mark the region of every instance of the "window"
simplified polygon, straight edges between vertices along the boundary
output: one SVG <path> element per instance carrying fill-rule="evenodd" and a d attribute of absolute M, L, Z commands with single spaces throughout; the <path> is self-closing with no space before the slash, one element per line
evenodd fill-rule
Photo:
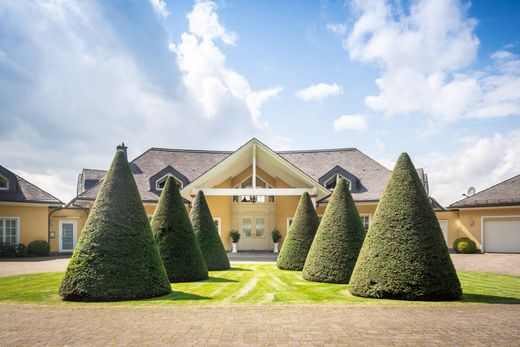
<path fill-rule="evenodd" d="M 368 214 L 361 214 L 360 217 L 364 227 L 365 231 L 367 231 L 370 225 L 370 215 Z"/>
<path fill-rule="evenodd" d="M 252 203 L 263 203 L 267 202 L 272 203 L 275 201 L 273 196 L 255 196 L 246 195 L 242 196 L 233 196 L 233 202 Z M 252 189 L 252 176 L 250 176 L 235 187 L 235 188 L 246 189 Z M 256 188 L 273 188 L 263 180 L 257 176 L 256 179 Z"/>
<path fill-rule="evenodd" d="M 9 182 L 7 178 L 1 175 L 0 176 L 0 190 L 8 190 L 9 188 Z"/>
<path fill-rule="evenodd" d="M 156 181 L 156 188 L 157 190 L 161 190 L 163 189 L 166 182 L 168 176 L 169 176 L 173 177 L 176 183 L 178 188 L 181 189 L 183 188 L 183 183 L 174 176 L 169 174 L 162 177 Z"/>
<path fill-rule="evenodd" d="M 351 188 L 351 184 L 350 180 L 346 179 L 345 177 L 340 174 L 335 174 L 335 175 L 328 179 L 324 184 L 327 189 L 332 190 L 336 187 L 336 185 L 340 178 L 344 178 L 346 181 L 349 188 L 350 190 Z"/>
<path fill-rule="evenodd" d="M 292 225 L 293 219 L 294 218 L 287 218 L 287 227 L 286 231 L 288 232 L 291 225 Z"/>
<path fill-rule="evenodd" d="M 18 218 L 0 218 L 0 242 L 10 244 L 18 244 Z"/>
<path fill-rule="evenodd" d="M 214 218 L 214 222 L 219 234 L 220 236 L 221 234 L 221 218 Z"/>

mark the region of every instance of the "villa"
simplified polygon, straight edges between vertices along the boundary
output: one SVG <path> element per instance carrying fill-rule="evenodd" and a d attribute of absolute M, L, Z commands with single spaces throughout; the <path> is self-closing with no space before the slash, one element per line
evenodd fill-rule
<path fill-rule="evenodd" d="M 151 148 L 130 162 L 131 167 L 147 214 L 151 219 L 167 176 L 171 176 L 175 179 L 188 208 L 199 189 L 203 191 L 226 249 L 232 249 L 228 231 L 238 229 L 242 235 L 238 250 L 273 250 L 271 232 L 275 227 L 285 237 L 302 193 L 308 192 L 311 196 L 319 216 L 323 215 L 330 195 L 340 176 L 346 179 L 365 227 L 369 227 L 391 171 L 355 148 L 290 151 L 274 151 L 254 137 L 235 151 L 223 151 Z M 106 174 L 105 170 L 85 169 L 78 175 L 77 196 L 65 206 L 60 201 L 0 166 L 0 234 L 4 242 L 27 243 L 35 239 L 48 239 L 52 252 L 71 252 L 74 248 Z M 457 237 L 466 236 L 472 238 L 480 249 L 487 252 L 520 252 L 520 175 L 444 208 L 431 197 L 431 200 L 449 248 Z M 428 178 L 423 169 L 417 169 L 419 176 L 427 193 L 429 193 Z M 26 222 L 28 216 L 37 211 L 44 217 Z M 11 220 L 15 220 L 15 241 L 10 236 Z"/>

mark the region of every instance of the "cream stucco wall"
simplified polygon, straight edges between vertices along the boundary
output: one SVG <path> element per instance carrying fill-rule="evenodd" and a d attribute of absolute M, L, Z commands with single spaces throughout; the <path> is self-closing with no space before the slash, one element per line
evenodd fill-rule
<path fill-rule="evenodd" d="M 32 241 L 37 240 L 43 240 L 47 241 L 48 229 L 48 217 L 49 207 L 46 205 L 24 205 L 26 204 L 8 205 L 2 204 L 0 207 L 0 217 L 14 217 L 19 219 L 19 238 L 18 242 L 27 245 Z"/>

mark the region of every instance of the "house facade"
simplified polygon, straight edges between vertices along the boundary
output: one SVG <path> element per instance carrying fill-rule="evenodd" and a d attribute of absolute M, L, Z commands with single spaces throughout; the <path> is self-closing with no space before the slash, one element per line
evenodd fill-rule
<path fill-rule="evenodd" d="M 226 250 L 232 249 L 228 231 L 235 229 L 241 233 L 239 250 L 273 250 L 271 231 L 276 228 L 285 236 L 294 216 L 301 194 L 308 192 L 315 205 L 318 215 L 322 216 L 328 203 L 328 199 L 340 176 L 349 182 L 350 189 L 366 229 L 370 225 L 379 201 L 391 172 L 383 166 L 355 148 L 275 152 L 257 139 L 252 139 L 235 151 L 215 151 L 151 148 L 130 162 L 131 167 L 146 211 L 151 219 L 166 178 L 172 175 L 180 189 L 188 210 L 197 192 L 203 190 Z M 77 228 L 79 232 L 94 202 L 106 172 L 102 170 L 84 169 L 77 179 L 77 197 L 72 200 L 63 211 L 58 212 L 52 219 L 52 225 L 59 228 L 60 221 L 73 211 L 77 216 Z M 420 168 L 418 172 L 426 190 L 428 186 L 427 176 Z M 54 241 L 53 249 L 59 249 Z"/>
<path fill-rule="evenodd" d="M 48 240 L 49 220 L 49 216 L 54 210 L 59 209 L 63 206 L 63 202 L 4 167 L 0 165 L 0 243 L 13 244 L 23 244 L 28 245 L 31 241 L 38 240 Z M 73 234 L 68 235 L 64 235 L 65 239 Z"/>
<path fill-rule="evenodd" d="M 352 195 L 365 227 L 370 226 L 391 171 L 355 148 L 294 151 L 274 151 L 263 143 L 253 138 L 235 151 L 222 151 L 151 148 L 130 162 L 132 171 L 147 214 L 152 217 L 167 177 L 172 176 L 176 181 L 185 200 L 188 211 L 196 194 L 200 189 L 204 192 L 215 223 L 226 249 L 231 250 L 230 230 L 234 229 L 242 233 L 238 250 L 273 250 L 271 231 L 275 228 L 280 231 L 284 239 L 297 207 L 301 194 L 306 191 L 310 194 L 319 216 L 323 215 L 330 195 L 338 179 L 342 177 L 348 181 Z M 519 176 L 444 208 L 431 197 L 432 204 L 449 248 L 457 237 L 467 236 L 474 240 L 481 250 L 491 252 L 520 252 L 519 236 L 520 198 Z M 48 239 L 52 252 L 71 252 L 75 246 L 106 174 L 106 170 L 84 169 L 78 176 L 76 197 L 64 206 L 52 196 L 43 202 L 5 202 L 5 191 L 0 190 L 0 218 L 20 217 L 18 241 L 26 244 L 35 239 Z M 417 169 L 418 174 L 427 192 L 429 191 L 427 175 L 422 169 Z M 24 227 L 25 223 L 37 223 L 38 227 Z M 12 205 L 19 209 L 12 210 Z"/>

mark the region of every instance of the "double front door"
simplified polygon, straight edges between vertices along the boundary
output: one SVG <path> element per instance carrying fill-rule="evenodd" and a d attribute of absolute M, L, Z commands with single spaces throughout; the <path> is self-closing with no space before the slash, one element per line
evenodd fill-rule
<path fill-rule="evenodd" d="M 267 250 L 271 249 L 268 227 L 269 222 L 267 216 L 252 216 L 242 216 L 240 219 L 240 228 L 241 237 L 239 245 L 239 250 Z"/>

